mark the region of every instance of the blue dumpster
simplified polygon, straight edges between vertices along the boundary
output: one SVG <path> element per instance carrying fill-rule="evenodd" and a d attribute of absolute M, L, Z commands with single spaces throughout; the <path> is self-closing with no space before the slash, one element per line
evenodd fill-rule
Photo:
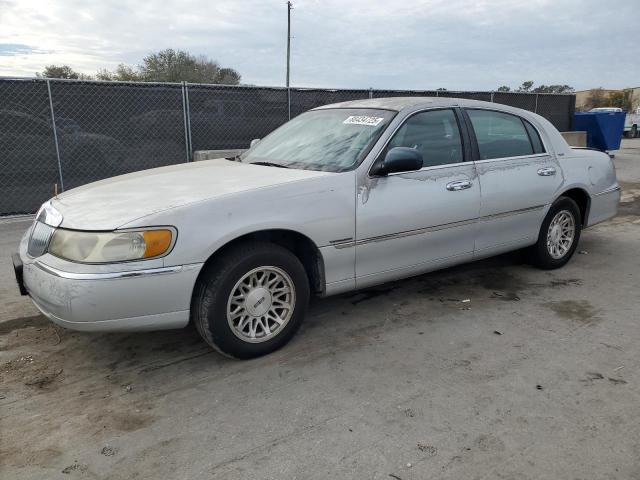
<path fill-rule="evenodd" d="M 587 147 L 594 148 L 604 151 L 619 150 L 624 129 L 625 116 L 625 112 L 578 112 L 574 114 L 573 125 L 574 131 L 587 131 Z"/>

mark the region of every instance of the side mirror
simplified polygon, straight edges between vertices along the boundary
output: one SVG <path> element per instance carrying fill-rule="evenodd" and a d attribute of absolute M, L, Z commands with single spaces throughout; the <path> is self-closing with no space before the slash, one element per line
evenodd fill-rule
<path fill-rule="evenodd" d="M 260 142 L 260 139 L 254 139 L 252 140 L 251 140 L 250 144 L 250 148 L 252 148 Z"/>
<path fill-rule="evenodd" d="M 420 170 L 423 166 L 423 158 L 421 153 L 417 149 L 406 147 L 394 147 L 388 151 L 384 159 L 372 173 L 379 175 L 386 175 L 390 173 L 413 171 Z"/>

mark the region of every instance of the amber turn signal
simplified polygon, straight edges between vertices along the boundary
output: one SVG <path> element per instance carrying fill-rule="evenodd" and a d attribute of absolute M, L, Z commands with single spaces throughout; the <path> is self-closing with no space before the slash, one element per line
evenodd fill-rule
<path fill-rule="evenodd" d="M 151 230 L 149 231 L 144 231 L 143 235 L 146 247 L 145 246 L 144 258 L 155 257 L 163 254 L 171 247 L 172 238 L 172 234 L 170 230 Z"/>

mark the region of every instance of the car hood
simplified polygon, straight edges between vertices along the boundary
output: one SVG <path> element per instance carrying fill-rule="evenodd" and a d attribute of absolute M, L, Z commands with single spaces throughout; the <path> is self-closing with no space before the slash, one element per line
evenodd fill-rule
<path fill-rule="evenodd" d="M 328 172 L 280 168 L 247 164 L 221 159 L 182 164 L 142 171 L 111 178 L 82 186 L 68 191 L 53 199 L 51 203 L 63 216 L 62 227 L 83 230 L 111 230 L 146 216 L 170 209 L 226 196 L 332 174 Z"/>

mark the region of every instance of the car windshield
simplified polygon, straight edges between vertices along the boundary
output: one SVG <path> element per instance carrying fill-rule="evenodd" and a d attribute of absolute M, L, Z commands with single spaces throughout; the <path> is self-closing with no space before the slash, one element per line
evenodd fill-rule
<path fill-rule="evenodd" d="M 345 171 L 353 168 L 359 164 L 393 117 L 396 112 L 376 109 L 348 109 L 337 108 L 310 111 L 300 115 L 278 128 L 241 156 L 240 160 L 245 163 L 259 163 L 292 168 L 338 172 Z"/>

